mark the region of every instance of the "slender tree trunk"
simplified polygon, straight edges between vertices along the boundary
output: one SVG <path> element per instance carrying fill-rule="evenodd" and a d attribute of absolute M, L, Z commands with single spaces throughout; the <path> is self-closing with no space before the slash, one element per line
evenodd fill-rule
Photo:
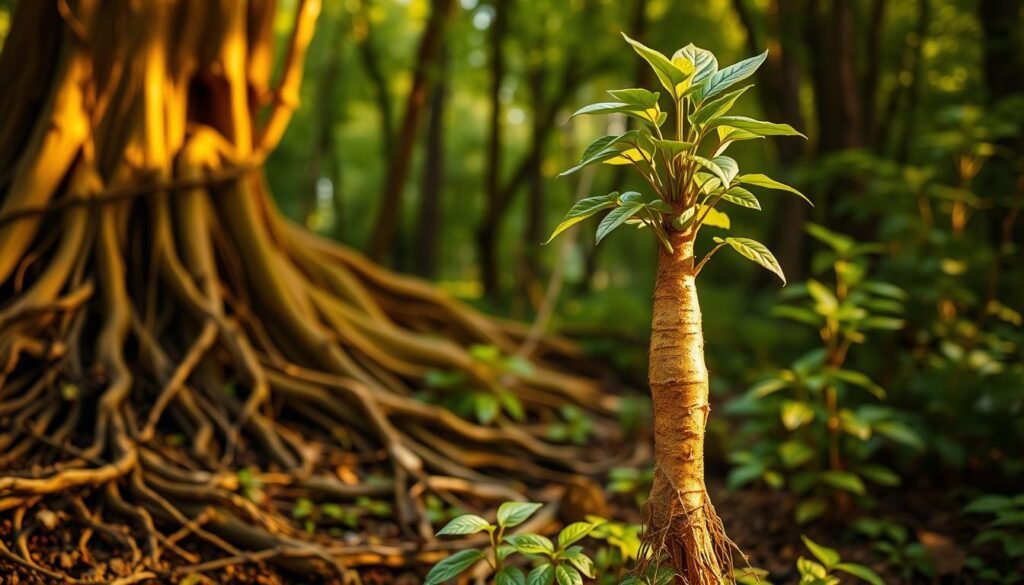
<path fill-rule="evenodd" d="M 447 56 L 443 45 L 438 68 L 438 78 L 431 93 L 429 121 L 425 141 L 425 157 L 423 168 L 421 202 L 416 234 L 416 248 L 414 252 L 416 274 L 430 278 L 437 276 L 442 216 L 442 195 L 444 183 L 445 160 L 444 143 L 444 123 L 447 89 Z"/>
<path fill-rule="evenodd" d="M 383 161 L 391 161 L 394 139 L 392 98 L 386 78 L 382 70 L 374 44 L 373 26 L 369 16 L 371 5 L 371 0 L 361 0 L 356 15 L 357 19 L 354 27 L 355 35 L 362 38 L 357 48 L 366 73 L 369 78 L 374 89 L 374 98 L 378 107 Z"/>
<path fill-rule="evenodd" d="M 505 73 L 505 53 L 504 46 L 510 0 L 494 0 L 495 17 L 490 30 L 490 39 L 491 61 L 489 99 L 491 116 L 488 138 L 485 183 L 486 208 L 485 220 L 477 231 L 478 260 L 481 280 L 486 294 L 493 297 L 499 292 L 497 257 L 497 221 L 501 195 L 500 188 L 503 119 L 503 109 L 501 105 L 501 88 Z"/>
<path fill-rule="evenodd" d="M 435 64 L 447 23 L 454 11 L 456 5 L 454 0 L 433 0 L 431 13 L 420 43 L 410 91 L 407 100 L 403 120 L 389 166 L 384 189 L 367 250 L 368 255 L 374 260 L 381 261 L 390 256 L 395 244 L 397 229 L 401 219 L 402 195 L 410 171 L 420 119 L 425 107 L 432 77 L 431 70 Z"/>
<path fill-rule="evenodd" d="M 649 359 L 649 382 L 653 400 L 656 473 L 648 506 L 647 544 L 668 554 L 676 567 L 687 567 L 682 581 L 691 585 L 717 585 L 731 579 L 731 555 L 721 522 L 710 501 L 704 482 L 704 435 L 710 409 L 708 373 L 704 361 L 704 344 L 701 315 L 695 280 L 692 233 L 675 233 L 670 236 L 675 250 L 672 254 L 660 248 L 655 288 Z"/>

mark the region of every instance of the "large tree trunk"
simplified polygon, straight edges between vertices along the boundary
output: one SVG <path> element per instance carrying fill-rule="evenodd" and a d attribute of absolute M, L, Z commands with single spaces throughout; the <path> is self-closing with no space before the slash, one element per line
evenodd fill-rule
<path fill-rule="evenodd" d="M 692 585 L 718 585 L 732 580 L 731 554 L 722 524 L 713 507 L 704 483 L 704 435 L 710 409 L 708 373 L 704 361 L 704 345 L 701 315 L 694 274 L 693 235 L 688 232 L 672 234 L 673 254 L 660 247 L 655 289 L 649 358 L 649 383 L 653 400 L 656 472 L 647 509 L 646 543 L 657 553 L 663 552 L 669 556 L 674 567 L 686 567 L 680 581 Z"/>
<path fill-rule="evenodd" d="M 507 387 L 520 399 L 531 421 L 554 420 L 561 405 L 571 401 L 593 413 L 603 442 L 615 446 L 614 402 L 594 381 L 562 371 L 579 361 L 570 345 L 546 338 L 535 347 L 530 375 L 509 375 L 473 358 L 466 347 L 485 343 L 512 355 L 527 337 L 526 327 L 486 318 L 420 281 L 391 274 L 342 247 L 286 223 L 273 205 L 260 169 L 298 103 L 303 58 L 320 5 L 314 0 L 300 0 L 278 83 L 272 86 L 274 2 L 257 0 L 65 1 L 20 2 L 0 62 L 0 79 L 19 81 L 0 96 L 0 197 L 0 509 L 3 525 L 1 571 L 16 565 L 49 582 L 68 582 L 95 569 L 85 554 L 76 566 L 57 568 L 32 552 L 42 511 L 59 511 L 62 529 L 87 552 L 91 532 L 113 535 L 112 554 L 121 556 L 131 579 L 171 580 L 175 570 L 200 572 L 235 563 L 271 560 L 297 570 L 343 575 L 357 565 L 435 561 L 445 550 L 402 541 L 371 548 L 332 539 L 324 516 L 312 535 L 291 518 L 299 498 L 348 504 L 357 497 L 387 498 L 395 504 L 395 530 L 429 532 L 423 492 L 463 496 L 479 508 L 515 496 L 509 470 L 522 482 L 601 470 L 617 462 L 607 451 L 547 443 L 541 429 L 518 427 L 503 417 L 492 425 L 476 424 L 413 396 L 431 370 L 457 373 L 477 390 Z M 189 566 L 212 556 L 216 563 Z"/>

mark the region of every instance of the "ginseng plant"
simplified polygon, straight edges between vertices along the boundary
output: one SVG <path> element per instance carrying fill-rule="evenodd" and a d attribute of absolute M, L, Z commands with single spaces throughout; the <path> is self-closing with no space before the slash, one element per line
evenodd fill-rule
<path fill-rule="evenodd" d="M 808 200 L 798 190 L 758 173 L 741 174 L 736 160 L 724 154 L 732 143 L 769 136 L 804 136 L 790 126 L 727 114 L 734 104 L 751 86 L 730 89 L 751 76 L 765 60 L 767 52 L 719 70 L 714 54 L 689 44 L 669 57 L 627 37 L 634 50 L 652 67 L 666 95 L 640 88 L 608 91 L 614 101 L 591 104 L 577 111 L 576 115 L 622 114 L 640 121 L 639 128 L 597 139 L 585 151 L 579 164 L 559 175 L 565 176 L 594 163 L 631 165 L 648 183 L 655 196 L 647 201 L 639 192 L 612 193 L 586 198 L 573 205 L 548 242 L 569 227 L 608 209 L 597 229 L 596 243 L 625 223 L 648 229 L 657 239 L 659 250 L 649 355 L 649 382 L 653 401 L 656 474 L 645 513 L 646 525 L 644 541 L 649 552 L 640 563 L 669 562 L 683 584 L 714 585 L 733 582 L 732 547 L 705 488 L 703 452 L 705 429 L 710 410 L 708 375 L 704 359 L 704 344 L 696 278 L 709 259 L 725 246 L 776 274 L 785 283 L 784 274 L 773 254 L 758 241 L 739 237 L 714 237 L 714 246 L 698 261 L 695 255 L 695 240 L 704 225 L 729 228 L 729 216 L 715 208 L 724 202 L 746 209 L 760 210 L 759 200 L 747 187 L 781 190 Z M 673 120 L 666 126 L 670 113 L 661 109 L 662 97 L 669 98 Z"/>

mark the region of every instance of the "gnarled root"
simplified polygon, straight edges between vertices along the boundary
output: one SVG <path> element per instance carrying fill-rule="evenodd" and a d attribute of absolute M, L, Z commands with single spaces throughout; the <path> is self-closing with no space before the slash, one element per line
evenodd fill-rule
<path fill-rule="evenodd" d="M 430 537 L 429 507 L 487 510 L 511 495 L 580 473 L 597 473 L 627 456 L 613 418 L 615 402 L 599 381 L 572 373 L 582 360 L 563 340 L 542 339 L 529 358 L 531 371 L 513 375 L 471 355 L 470 346 L 483 343 L 514 354 L 527 336 L 526 328 L 485 317 L 421 282 L 384 271 L 351 251 L 286 224 L 274 208 L 259 170 L 294 105 L 303 52 L 318 8 L 316 0 L 300 0 L 280 86 L 268 88 L 272 2 L 87 1 L 20 3 L 0 63 L 0 77 L 59 54 L 51 78 L 34 79 L 32 89 L 50 97 L 41 104 L 34 91 L 0 95 L 0 453 L 0 561 L 60 582 L 134 582 L 263 561 L 345 580 L 354 566 L 434 562 L 459 543 L 438 543 Z M 506 389 L 520 403 L 527 425 L 500 414 L 491 425 L 473 422 L 415 396 L 430 371 L 458 372 L 472 390 Z M 566 402 L 589 411 L 600 431 L 598 449 L 551 443 L 544 432 Z M 76 551 L 64 558 L 33 544 L 58 525 Z M 121 564 L 96 562 L 96 542 Z M 270 109 L 262 128 L 253 123 L 258 106 Z M 506 469 L 519 465 L 518 482 L 508 480 Z"/>

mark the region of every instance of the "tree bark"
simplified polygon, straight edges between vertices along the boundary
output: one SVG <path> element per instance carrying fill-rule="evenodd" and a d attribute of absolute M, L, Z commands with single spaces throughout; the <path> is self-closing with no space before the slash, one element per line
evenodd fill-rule
<path fill-rule="evenodd" d="M 394 249 L 398 226 L 401 220 L 402 196 L 410 170 L 420 119 L 425 108 L 438 52 L 447 24 L 457 5 L 454 0 L 433 0 L 431 12 L 419 46 L 412 84 L 407 100 L 403 120 L 388 169 L 385 185 L 367 249 L 368 256 L 377 261 L 382 261 L 389 257 Z"/>
<path fill-rule="evenodd" d="M 448 88 L 447 71 L 447 56 L 443 45 L 439 59 L 438 76 L 431 93 L 429 120 L 424 145 L 425 153 L 422 180 L 422 189 L 419 214 L 416 233 L 416 246 L 414 253 L 416 274 L 431 279 L 437 275 L 442 219 L 442 195 L 444 186 L 445 166 L 444 121 Z"/>

